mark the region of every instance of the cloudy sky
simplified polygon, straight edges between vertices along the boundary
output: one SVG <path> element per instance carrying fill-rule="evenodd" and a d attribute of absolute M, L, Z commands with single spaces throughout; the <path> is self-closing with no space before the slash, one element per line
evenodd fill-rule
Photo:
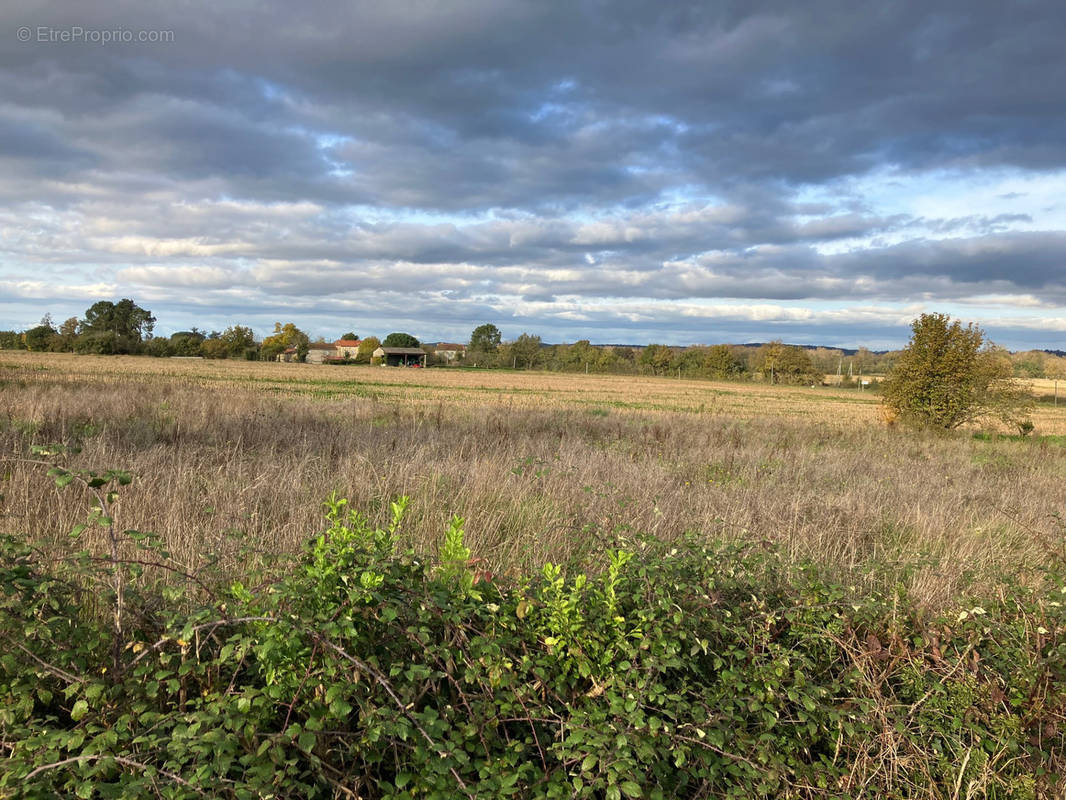
<path fill-rule="evenodd" d="M 0 27 L 0 328 L 30 327 L 47 311 L 60 321 L 100 299 L 131 297 L 157 315 L 157 332 L 247 324 L 264 334 L 275 321 L 294 321 L 312 335 L 412 333 L 425 340 L 466 340 L 474 325 L 494 321 L 508 339 L 528 330 L 548 341 L 707 343 L 769 340 L 883 348 L 904 344 L 910 320 L 923 311 L 942 311 L 982 324 L 996 341 L 1013 348 L 1066 346 L 1066 6 L 1053 0 L 887 2 L 755 0 L 686 3 L 522 0 L 373 0 L 369 2 L 23 2 L 5 6 Z"/>

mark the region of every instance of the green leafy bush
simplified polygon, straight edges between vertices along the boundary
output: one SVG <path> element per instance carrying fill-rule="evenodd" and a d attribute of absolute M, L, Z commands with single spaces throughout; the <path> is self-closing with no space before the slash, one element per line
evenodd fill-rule
<path fill-rule="evenodd" d="M 168 569 L 169 579 L 151 578 L 143 564 L 168 565 L 161 542 L 132 530 L 117 535 L 109 509 L 126 474 L 55 472 L 56 483 L 83 482 L 96 496 L 89 523 L 108 532 L 117 545 L 104 558 L 82 551 L 57 564 L 10 536 L 0 541 L 0 795 L 101 797 L 626 798 L 731 797 L 1049 797 L 1062 790 L 1065 653 L 1062 582 L 1049 575 L 1043 592 L 1008 586 L 996 602 L 966 603 L 950 618 L 927 619 L 902 596 L 859 596 L 808 566 L 791 565 L 775 552 L 690 538 L 680 546 L 639 539 L 605 553 L 602 573 L 569 575 L 555 564 L 514 583 L 493 579 L 469 555 L 460 518 L 451 521 L 436 562 L 395 548 L 406 500 L 393 503 L 389 524 L 377 527 L 335 495 L 326 502 L 327 528 L 311 540 L 296 568 L 218 588 Z"/>

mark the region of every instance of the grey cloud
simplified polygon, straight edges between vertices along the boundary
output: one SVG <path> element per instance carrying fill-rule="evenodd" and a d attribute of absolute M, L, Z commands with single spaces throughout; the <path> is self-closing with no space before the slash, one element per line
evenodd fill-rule
<path fill-rule="evenodd" d="M 941 218 L 882 213 L 853 187 L 875 169 L 891 169 L 906 177 L 948 169 L 963 177 L 981 170 L 1061 171 L 1066 165 L 1066 60 L 1062 54 L 1066 9 L 1049 0 L 1007 5 L 990 0 L 850 6 L 834 2 L 603 3 L 597 2 L 361 2 L 301 8 L 299 18 L 282 2 L 147 7 L 129 0 L 72 4 L 22 3 L 6 12 L 8 28 L 172 29 L 172 43 L 88 45 L 0 39 L 0 265 L 5 274 L 72 272 L 87 285 L 119 283 L 140 288 L 179 309 L 172 288 L 197 285 L 207 299 L 189 306 L 202 313 L 235 307 L 234 292 L 252 302 L 341 313 L 366 290 L 384 310 L 458 325 L 451 316 L 532 304 L 552 305 L 570 316 L 539 316 L 564 330 L 595 324 L 616 333 L 621 313 L 569 309 L 568 298 L 647 298 L 667 303 L 699 299 L 925 302 L 1037 295 L 1043 303 L 1065 303 L 1062 231 L 1017 231 L 1036 224 L 1026 209 Z M 658 310 L 649 323 L 682 335 Z M 812 186 L 829 200 L 802 200 Z"/>
<path fill-rule="evenodd" d="M 716 186 L 745 181 L 782 180 L 794 184 L 862 171 L 883 160 L 919 167 L 948 160 L 1042 167 L 1062 163 L 1064 123 L 1057 111 L 1066 88 L 1059 51 L 1065 11 L 1044 2 L 1011 9 L 990 1 L 932 15 L 923 3 L 843 10 L 838 4 L 664 7 L 643 3 L 622 4 L 608 16 L 590 4 L 454 4 L 438 7 L 368 4 L 310 15 L 294 31 L 279 4 L 247 9 L 200 8 L 194 14 L 145 13 L 134 6 L 79 4 L 77 11 L 28 7 L 13 14 L 13 23 L 171 26 L 177 41 L 165 47 L 80 48 L 4 42 L 3 58 L 16 72 L 38 73 L 44 61 L 56 71 L 97 75 L 78 95 L 52 97 L 90 115 L 86 97 L 96 97 L 97 110 L 139 98 L 195 97 L 234 111 L 246 128 L 225 126 L 192 138 L 177 124 L 171 144 L 195 170 L 194 146 L 203 145 L 210 166 L 217 136 L 254 142 L 255 130 L 280 119 L 301 118 L 313 128 L 374 143 L 358 177 L 345 186 L 324 179 L 318 191 L 438 208 L 571 204 L 591 198 L 614 203 L 655 196 L 663 184 L 636 178 L 628 169 L 651 163 L 677 180 Z M 218 154 L 239 166 L 246 160 L 231 148 Z M 251 77 L 258 76 L 279 94 L 270 99 Z M 535 115 L 548 102 L 563 112 Z M 291 159 L 307 159 L 301 147 L 291 147 Z M 589 120 L 595 120 L 595 135 L 586 143 Z M 248 192 L 272 186 L 241 184 Z"/>

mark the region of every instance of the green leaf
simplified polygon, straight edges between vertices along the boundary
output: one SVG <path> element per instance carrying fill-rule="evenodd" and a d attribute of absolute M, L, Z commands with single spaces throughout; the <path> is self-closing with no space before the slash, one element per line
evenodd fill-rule
<path fill-rule="evenodd" d="M 621 791 L 628 797 L 633 798 L 641 798 L 643 795 L 642 788 L 636 783 L 632 781 L 625 781 L 620 784 Z"/>
<path fill-rule="evenodd" d="M 78 721 L 83 718 L 88 711 L 88 704 L 86 700 L 82 699 L 76 701 L 70 712 L 70 716 L 74 721 Z"/>
<path fill-rule="evenodd" d="M 352 710 L 352 706 L 343 699 L 337 699 L 330 703 L 329 708 L 331 714 L 339 719 L 346 719 Z"/>

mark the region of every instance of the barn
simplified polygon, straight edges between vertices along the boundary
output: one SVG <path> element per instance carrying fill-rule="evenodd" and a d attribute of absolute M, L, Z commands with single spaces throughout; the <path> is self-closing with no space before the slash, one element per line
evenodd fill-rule
<path fill-rule="evenodd" d="M 379 347 L 372 354 L 373 359 L 385 366 L 415 366 L 426 367 L 426 353 L 421 348 L 399 347 Z"/>

